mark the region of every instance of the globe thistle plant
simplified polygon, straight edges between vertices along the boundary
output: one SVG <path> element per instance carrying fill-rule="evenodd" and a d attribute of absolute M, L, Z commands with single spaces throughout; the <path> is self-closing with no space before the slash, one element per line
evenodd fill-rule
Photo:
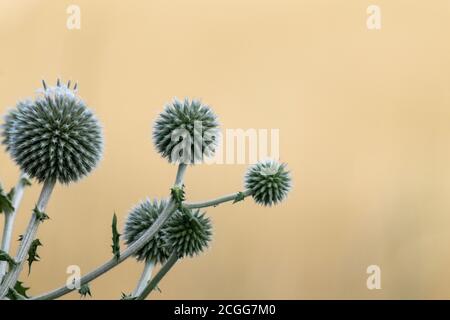
<path fill-rule="evenodd" d="M 252 196 L 257 203 L 266 206 L 276 205 L 285 199 L 291 187 L 291 178 L 289 173 L 286 169 L 286 165 L 273 161 L 266 161 L 255 164 L 248 169 L 245 179 L 245 185 L 246 189 L 251 191 Z"/>
<path fill-rule="evenodd" d="M 86 105 L 76 94 L 76 86 L 72 89 L 69 84 L 65 85 L 58 80 L 56 87 L 48 87 L 43 81 L 44 87 L 39 96 L 33 101 L 23 101 L 18 103 L 15 109 L 11 110 L 5 117 L 5 123 L 2 127 L 3 143 L 18 166 L 32 178 L 36 178 L 40 182 L 53 179 L 65 184 L 76 181 L 91 172 L 101 158 L 103 143 L 102 130 L 96 118 Z"/>
<path fill-rule="evenodd" d="M 193 257 L 200 254 L 208 247 L 211 240 L 212 232 L 212 225 L 210 219 L 204 215 L 206 213 L 200 213 L 200 210 L 193 210 L 186 209 L 177 212 L 167 224 L 165 228 L 166 246 L 167 244 L 169 252 L 176 252 L 179 258 L 188 256 Z"/>
<path fill-rule="evenodd" d="M 131 245 L 143 235 L 153 224 L 159 217 L 167 203 L 166 201 L 156 201 L 158 200 L 151 201 L 147 199 L 139 204 L 134 208 L 131 211 L 128 216 L 126 221 L 123 235 L 126 244 Z M 166 247 L 164 238 L 165 228 L 162 228 L 155 234 L 151 240 L 146 243 L 144 247 L 137 251 L 134 255 L 138 261 L 150 261 L 154 263 L 164 263 L 168 257 L 169 253 Z"/>
<path fill-rule="evenodd" d="M 258 204 L 269 206 L 277 204 L 285 199 L 291 187 L 291 176 L 285 165 L 274 161 L 266 161 L 250 166 L 245 177 L 245 190 L 201 202 L 186 202 L 184 178 L 188 165 L 197 163 L 214 154 L 219 140 L 219 128 L 217 118 L 211 109 L 198 101 L 186 99 L 182 102 L 175 100 L 166 106 L 154 124 L 153 138 L 157 151 L 171 163 L 179 163 L 174 183 L 168 201 L 145 200 L 134 207 L 128 214 L 122 237 L 128 247 L 121 251 L 116 213 L 113 217 L 112 228 L 112 258 L 94 270 L 85 274 L 79 280 L 83 290 L 78 291 L 83 295 L 90 294 L 89 283 L 118 265 L 129 257 L 134 257 L 139 261 L 145 261 L 144 269 L 135 289 L 130 295 L 123 295 L 124 299 L 144 299 L 158 288 L 159 283 L 181 258 L 198 256 L 207 249 L 212 238 L 212 224 L 201 208 L 214 207 L 227 202 L 238 203 L 251 195 Z M 67 184 L 78 180 L 92 171 L 100 160 L 103 146 L 102 130 L 95 116 L 78 96 L 76 86 L 71 89 L 70 82 L 66 85 L 58 81 L 55 87 L 47 87 L 46 82 L 37 99 L 20 101 L 5 117 L 5 122 L 0 129 L 1 142 L 25 175 L 44 183 L 27 228 L 22 234 L 19 247 L 14 258 L 9 255 L 7 241 L 11 241 L 12 227 L 5 228 L 0 253 L 4 268 L 0 270 L 0 299 L 22 299 L 45 300 L 56 299 L 75 289 L 65 285 L 49 292 L 29 298 L 26 294 L 24 288 L 18 280 L 25 261 L 38 261 L 36 250 L 41 243 L 36 237 L 39 225 L 49 218 L 45 211 L 56 182 Z M 26 180 L 21 181 L 13 193 L 13 201 L 0 190 L 0 213 L 16 211 Z M 162 266 L 153 277 L 153 269 L 158 262 Z M 7 219 L 15 214 L 4 214 Z"/>
<path fill-rule="evenodd" d="M 209 157 L 213 155 L 218 144 L 219 128 L 217 118 L 209 106 L 202 104 L 201 101 L 185 99 L 183 103 L 175 99 L 172 103 L 168 104 L 156 120 L 153 131 L 153 139 L 157 151 L 171 163 L 177 163 L 192 164 L 201 162 L 205 157 Z"/>

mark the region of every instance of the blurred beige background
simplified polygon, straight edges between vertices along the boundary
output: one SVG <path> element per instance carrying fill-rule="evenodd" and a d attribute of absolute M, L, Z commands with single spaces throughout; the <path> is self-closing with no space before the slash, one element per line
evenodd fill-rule
<path fill-rule="evenodd" d="M 34 264 L 31 276 L 21 275 L 33 294 L 65 284 L 67 265 L 78 264 L 85 273 L 111 257 L 111 216 L 116 211 L 122 227 L 127 211 L 144 197 L 166 197 L 176 170 L 154 151 L 151 140 L 151 126 L 159 111 L 173 97 L 197 97 L 214 107 L 223 128 L 280 128 L 280 159 L 290 164 L 295 186 L 286 203 L 271 209 L 256 206 L 250 199 L 239 205 L 224 205 L 208 211 L 214 221 L 215 235 L 211 250 L 200 258 L 181 261 L 161 284 L 162 294 L 156 293 L 153 298 L 197 299 L 230 298 L 284 299 L 349 298 L 450 298 L 450 61 L 450 4 L 448 0 L 423 1 L 243 0 L 132 0 L 128 1 L 94 0 L 0 0 L 0 111 L 1 115 L 19 99 L 32 96 L 43 78 L 53 82 L 57 76 L 80 81 L 80 93 L 102 121 L 107 142 L 103 162 L 91 176 L 74 186 L 57 188 L 47 211 L 52 219 L 41 227 L 39 237 L 45 246 L 39 251 L 42 261 Z M 201 200 L 240 190 L 246 165 L 206 165 L 188 169 L 186 185 L 189 200 Z M 114 299 L 133 288 L 143 267 L 131 259 L 90 285 L 95 298 Z M 22 233 L 40 189 L 36 184 L 26 194 L 14 235 Z M 14 185 L 19 172 L 3 149 L 0 153 L 0 179 L 5 186 Z M 382 290 L 366 289 L 366 268 L 375 263 L 382 270 Z M 66 8 L 72 3 L 81 7 L 81 30 L 66 29 Z M 367 6 L 379 4 L 382 14 L 382 30 L 367 30 Z M 78 293 L 65 297 L 79 299 Z"/>

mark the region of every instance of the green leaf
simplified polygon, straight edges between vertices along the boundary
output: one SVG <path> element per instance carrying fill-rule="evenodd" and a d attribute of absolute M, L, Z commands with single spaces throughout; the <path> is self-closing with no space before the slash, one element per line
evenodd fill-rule
<path fill-rule="evenodd" d="M 8 199 L 12 202 L 11 203 L 13 202 L 13 198 L 15 193 L 15 188 L 12 188 L 8 194 L 7 195 Z"/>
<path fill-rule="evenodd" d="M 32 263 L 36 261 L 40 261 L 40 257 L 37 252 L 38 247 L 41 246 L 42 246 L 42 244 L 39 239 L 35 239 L 32 243 L 28 252 L 28 260 L 27 258 L 29 269 L 29 274 L 31 273 L 31 269 Z"/>
<path fill-rule="evenodd" d="M 181 187 L 176 186 L 171 189 L 171 195 L 174 200 L 179 207 L 181 206 L 183 201 L 185 201 L 185 196 L 184 185 Z"/>
<path fill-rule="evenodd" d="M 88 294 L 91 298 L 92 296 L 88 282 L 87 284 L 82 285 L 80 289 L 79 288 L 78 292 L 81 296 L 81 298 L 86 298 Z"/>
<path fill-rule="evenodd" d="M 42 222 L 49 219 L 49 216 L 44 212 L 40 211 L 37 207 L 37 206 L 33 209 L 34 215 L 35 213 L 36 219 L 37 219 L 41 222 Z"/>
<path fill-rule="evenodd" d="M 238 192 L 238 193 L 233 202 L 234 205 L 236 203 L 242 201 L 245 199 L 245 196 L 243 192 Z"/>
<path fill-rule="evenodd" d="M 25 186 L 31 186 L 32 184 L 30 180 L 24 177 L 22 178 L 21 178 L 20 182 L 23 186 L 27 187 Z"/>
<path fill-rule="evenodd" d="M 10 288 L 9 287 L 6 297 L 7 297 L 11 300 L 26 300 L 27 298 L 19 293 L 16 289 Z"/>
<path fill-rule="evenodd" d="M 121 300 L 136 300 L 137 298 L 131 294 L 126 294 L 122 292 Z"/>
<path fill-rule="evenodd" d="M 14 211 L 14 207 L 13 206 L 10 198 L 4 192 L 4 191 L 0 185 L 0 213 L 4 212 L 5 213 L 9 213 Z"/>
<path fill-rule="evenodd" d="M 115 213 L 114 214 L 112 222 L 112 239 L 113 243 L 111 247 L 112 247 L 112 251 L 114 255 L 117 260 L 120 258 L 120 244 L 119 239 L 120 241 L 120 235 L 117 229 L 117 217 Z"/>
<path fill-rule="evenodd" d="M 15 285 L 13 290 L 9 290 L 9 292 L 7 295 L 8 298 L 12 300 L 22 300 L 31 298 L 27 295 L 27 291 L 31 288 L 27 287 L 25 287 L 23 286 L 23 282 L 19 281 L 17 281 Z"/>
<path fill-rule="evenodd" d="M 7 253 L 4 251 L 0 250 L 0 261 L 4 261 L 8 263 L 10 269 L 16 265 L 17 264 L 15 260 Z"/>

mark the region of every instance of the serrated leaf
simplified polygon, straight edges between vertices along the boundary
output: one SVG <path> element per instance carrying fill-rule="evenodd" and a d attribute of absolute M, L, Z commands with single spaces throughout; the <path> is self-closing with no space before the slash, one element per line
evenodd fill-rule
<path fill-rule="evenodd" d="M 178 206 L 181 206 L 183 201 L 185 201 L 185 196 L 184 185 L 181 187 L 176 186 L 171 189 L 171 195 L 174 200 Z"/>
<path fill-rule="evenodd" d="M 114 212 L 112 223 L 112 239 L 113 243 L 111 247 L 112 247 L 112 251 L 114 255 L 117 260 L 120 258 L 120 235 L 117 228 L 117 217 L 115 213 Z"/>
<path fill-rule="evenodd" d="M 16 265 L 17 264 L 15 260 L 7 253 L 4 251 L 0 250 L 0 261 L 4 261 L 8 263 L 10 269 Z"/>
<path fill-rule="evenodd" d="M 24 177 L 22 177 L 20 181 L 23 186 L 31 186 L 32 184 L 30 180 Z"/>
<path fill-rule="evenodd" d="M 13 198 L 15 193 L 15 188 L 13 187 L 7 195 L 8 199 L 12 202 L 11 203 L 13 202 Z"/>
<path fill-rule="evenodd" d="M 11 300 L 26 300 L 27 298 L 22 295 L 21 294 L 17 292 L 18 291 L 12 288 L 9 288 L 6 297 L 10 299 Z"/>
<path fill-rule="evenodd" d="M 35 262 L 40 261 L 40 257 L 37 252 L 38 247 L 41 246 L 42 246 L 42 244 L 39 239 L 35 239 L 32 243 L 28 252 L 28 260 L 27 258 L 29 269 L 29 275 L 31 272 L 31 267 L 33 262 Z"/>
<path fill-rule="evenodd" d="M 238 193 L 233 202 L 234 205 L 236 203 L 242 201 L 245 199 L 245 196 L 243 192 L 238 192 Z"/>
<path fill-rule="evenodd" d="M 122 296 L 121 295 L 121 300 L 136 300 L 137 298 L 131 294 L 126 294 L 122 292 L 121 294 Z"/>
<path fill-rule="evenodd" d="M 30 297 L 27 295 L 27 291 L 31 288 L 28 287 L 24 287 L 23 285 L 23 282 L 19 281 L 17 281 L 14 287 L 14 291 L 20 296 L 27 299 Z M 8 298 L 9 298 L 11 299 L 12 298 L 8 296 Z"/>
<path fill-rule="evenodd" d="M 36 207 L 33 210 L 33 211 L 36 217 L 36 219 L 42 222 L 49 219 L 49 217 L 46 213 L 41 211 Z"/>
<path fill-rule="evenodd" d="M 81 298 L 86 298 L 86 297 L 88 294 L 91 298 L 92 296 L 88 282 L 87 284 L 82 285 L 80 289 L 79 288 L 78 292 L 81 296 Z"/>
<path fill-rule="evenodd" d="M 4 192 L 4 191 L 0 185 L 0 213 L 9 213 L 14 211 L 14 207 L 13 206 L 10 198 Z"/>

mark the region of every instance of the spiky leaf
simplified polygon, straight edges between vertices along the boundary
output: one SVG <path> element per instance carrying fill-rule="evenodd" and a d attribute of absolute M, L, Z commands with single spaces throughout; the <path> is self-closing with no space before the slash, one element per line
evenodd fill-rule
<path fill-rule="evenodd" d="M 14 211 L 14 208 L 12 204 L 11 199 L 4 191 L 0 184 L 0 213 L 9 213 Z"/>
<path fill-rule="evenodd" d="M 184 185 L 180 187 L 178 186 L 176 186 L 171 189 L 171 195 L 175 202 L 178 206 L 179 207 L 181 206 L 183 201 L 185 201 L 185 196 Z"/>
<path fill-rule="evenodd" d="M 112 223 L 112 239 L 113 243 L 111 247 L 112 247 L 112 250 L 113 254 L 117 260 L 120 258 L 120 235 L 117 228 L 117 217 L 115 213 L 114 212 Z"/>
<path fill-rule="evenodd" d="M 27 298 L 19 293 L 16 289 L 10 288 L 9 288 L 6 296 L 11 300 L 26 300 Z"/>
<path fill-rule="evenodd" d="M 42 246 L 42 244 L 39 239 L 35 239 L 31 244 L 30 248 L 28 252 L 28 260 L 27 258 L 29 269 L 29 275 L 31 272 L 31 267 L 34 261 L 35 262 L 40 261 L 40 257 L 37 252 L 38 247 L 41 246 Z"/>
<path fill-rule="evenodd" d="M 0 250 L 0 261 L 4 261 L 7 262 L 10 268 L 14 267 L 17 263 L 16 262 L 9 254 L 2 250 Z"/>
<path fill-rule="evenodd" d="M 236 203 L 242 201 L 245 199 L 245 196 L 243 192 L 238 192 L 238 193 L 233 202 L 234 205 Z"/>
<path fill-rule="evenodd" d="M 23 286 L 23 282 L 19 281 L 17 281 L 14 287 L 14 290 L 10 290 L 8 294 L 7 295 L 8 298 L 12 300 L 22 300 L 30 298 L 27 294 L 27 292 L 30 288 L 29 287 L 25 287 Z"/>
<path fill-rule="evenodd" d="M 80 289 L 79 288 L 78 292 L 81 296 L 81 298 L 86 298 L 88 294 L 91 298 L 92 296 L 92 294 L 91 293 L 89 284 L 85 284 L 83 285 L 82 285 Z"/>
<path fill-rule="evenodd" d="M 49 219 L 49 217 L 46 213 L 41 211 L 36 207 L 33 210 L 33 211 L 36 217 L 36 219 L 42 222 Z"/>
<path fill-rule="evenodd" d="M 135 300 L 138 298 L 136 297 L 131 294 L 126 294 L 122 292 L 121 295 L 121 300 Z"/>

